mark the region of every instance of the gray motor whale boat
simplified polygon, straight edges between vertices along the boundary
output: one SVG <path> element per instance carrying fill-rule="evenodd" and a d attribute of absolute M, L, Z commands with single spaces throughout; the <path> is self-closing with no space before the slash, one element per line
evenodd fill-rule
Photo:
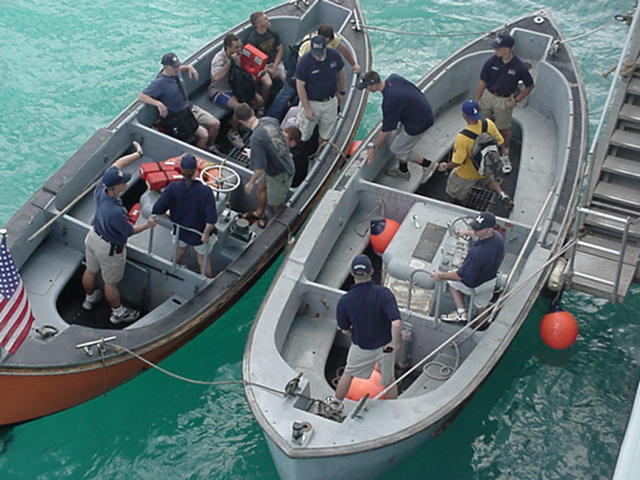
<path fill-rule="evenodd" d="M 544 10 L 519 19 L 505 27 L 516 39 L 515 53 L 529 65 L 537 87 L 514 113 L 514 140 L 511 146 L 514 169 L 501 183 L 516 205 L 507 211 L 489 190 L 475 190 L 468 205 L 456 205 L 446 201 L 444 172 L 425 179 L 413 164 L 409 181 L 385 174 L 397 162 L 384 144 L 371 165 L 366 165 L 364 146 L 322 200 L 281 267 L 256 318 L 245 349 L 243 372 L 247 402 L 264 433 L 278 472 L 283 479 L 370 479 L 379 476 L 445 425 L 480 386 L 508 348 L 543 287 L 552 264 L 559 255 L 574 213 L 585 165 L 587 121 L 583 83 L 573 57 L 549 12 Z M 337 301 L 350 286 L 349 267 L 352 257 L 364 251 L 370 254 L 368 228 L 370 220 L 387 217 L 400 225 L 381 258 L 373 256 L 379 282 L 393 289 L 402 312 L 403 338 L 396 378 L 403 372 L 398 399 L 386 400 L 373 397 L 340 403 L 333 399 L 336 377 L 344 364 L 350 340 L 336 328 L 335 310 Z M 454 234 L 481 210 L 494 210 L 505 237 L 506 256 L 501 266 L 487 330 L 477 317 L 466 325 L 442 323 L 438 316 L 455 308 L 443 282 L 434 282 L 428 274 L 435 269 L 455 269 L 464 257 L 469 244 Z M 472 96 L 483 62 L 493 54 L 490 43 L 497 33 L 493 32 L 460 49 L 417 83 L 434 109 L 435 121 L 415 152 L 434 161 L 447 160 L 456 134 L 465 126 L 460 111 L 461 103 Z M 379 126 L 367 137 L 369 142 L 379 130 Z"/>
<path fill-rule="evenodd" d="M 157 109 L 135 101 L 112 122 L 93 136 L 22 206 L 6 225 L 8 247 L 21 274 L 35 320 L 27 339 L 15 354 L 0 359 L 0 425 L 13 424 L 63 410 L 100 395 L 135 377 L 149 366 L 114 345 L 118 345 L 156 363 L 172 353 L 216 320 L 253 284 L 275 259 L 292 234 L 310 213 L 343 161 L 365 107 L 366 95 L 354 88 L 357 78 L 349 64 L 345 64 L 345 82 L 348 92 L 330 142 L 310 164 L 308 176 L 291 194 L 284 209 L 262 230 L 257 224 L 248 225 L 241 214 L 255 210 L 256 196 L 244 193 L 243 185 L 253 174 L 241 149 L 231 150 L 226 158 L 205 152 L 156 130 Z M 140 202 L 142 222 L 158 193 L 149 190 L 139 175 L 139 164 L 162 161 L 189 151 L 210 164 L 219 182 L 215 185 L 218 211 L 218 239 L 210 256 L 215 274 L 211 280 L 198 272 L 194 254 L 185 259 L 185 265 L 176 265 L 172 225 L 166 223 L 129 239 L 126 274 L 119 287 L 125 303 L 143 311 L 140 319 L 124 328 L 110 324 L 108 306 L 104 301 L 88 313 L 80 308 L 83 296 L 79 280 L 83 270 L 84 240 L 94 216 L 94 201 L 89 188 L 115 159 L 129 151 L 133 139 L 143 144 L 144 157 L 127 168 L 133 175 L 122 198 L 127 209 Z M 363 15 L 358 0 L 288 1 L 266 11 L 286 50 L 322 24 L 330 24 L 363 69 L 370 68 L 370 45 L 366 32 L 362 29 Z M 207 97 L 211 59 L 222 47 L 223 38 L 228 32 L 244 36 L 250 27 L 245 21 L 203 47 L 183 62 L 199 71 L 199 81 L 183 76 L 190 101 L 225 121 L 231 112 L 214 106 Z"/>

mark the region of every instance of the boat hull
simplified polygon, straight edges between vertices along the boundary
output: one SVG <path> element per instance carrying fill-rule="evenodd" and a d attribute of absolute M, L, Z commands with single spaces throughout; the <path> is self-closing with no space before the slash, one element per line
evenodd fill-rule
<path fill-rule="evenodd" d="M 381 448 L 344 455 L 304 458 L 290 458 L 266 435 L 267 444 L 280 478 L 284 480 L 295 480 L 299 479 L 312 480 L 342 479 L 355 480 L 370 480 L 378 477 L 398 464 L 413 451 L 434 436 L 443 422 L 431 426 L 426 429 L 399 442 L 388 444 Z"/>

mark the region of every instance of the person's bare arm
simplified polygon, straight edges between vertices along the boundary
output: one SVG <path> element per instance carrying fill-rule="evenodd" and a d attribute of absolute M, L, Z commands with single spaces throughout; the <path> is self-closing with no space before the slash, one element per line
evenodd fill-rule
<path fill-rule="evenodd" d="M 129 165 L 135 161 L 140 159 L 143 155 L 143 151 L 141 145 L 137 141 L 133 141 L 132 143 L 136 151 L 131 154 L 125 155 L 117 159 L 112 165 L 122 170 L 124 168 Z"/>
<path fill-rule="evenodd" d="M 158 110 L 160 117 L 165 118 L 168 112 L 167 107 L 160 101 L 144 93 L 140 93 L 138 96 L 138 100 L 146 104 L 156 107 Z"/>
<path fill-rule="evenodd" d="M 337 47 L 337 49 L 341 54 L 346 62 L 350 64 L 354 72 L 360 72 L 360 66 L 355 60 L 351 52 L 346 45 L 341 42 Z"/>
<path fill-rule="evenodd" d="M 478 103 L 483 93 L 486 88 L 486 84 L 483 80 L 479 80 L 475 90 L 474 99 Z"/>
<path fill-rule="evenodd" d="M 381 147 L 385 140 L 392 131 L 383 132 L 385 131 L 380 131 L 377 135 L 373 143 L 373 147 L 368 150 L 367 155 L 367 164 L 371 164 L 374 160 L 376 151 Z"/>

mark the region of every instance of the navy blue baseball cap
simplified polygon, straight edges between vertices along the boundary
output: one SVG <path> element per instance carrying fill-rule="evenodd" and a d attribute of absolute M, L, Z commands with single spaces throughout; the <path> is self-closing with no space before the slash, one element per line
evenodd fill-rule
<path fill-rule="evenodd" d="M 181 164 L 181 169 L 186 170 L 195 170 L 197 166 L 197 160 L 195 156 L 193 154 L 189 153 L 184 153 L 181 157 L 180 166 Z"/>
<path fill-rule="evenodd" d="M 124 172 L 118 168 L 112 165 L 105 173 L 102 178 L 103 184 L 107 187 L 111 187 L 115 186 L 119 184 L 126 183 L 131 179 L 132 175 L 129 173 Z"/>
<path fill-rule="evenodd" d="M 473 121 L 480 120 L 483 116 L 481 112 L 480 107 L 478 103 L 472 100 L 466 100 L 462 106 L 462 110 L 465 115 L 468 119 Z"/>
<path fill-rule="evenodd" d="M 363 254 L 358 254 L 353 260 L 351 266 L 351 271 L 352 275 L 356 276 L 360 276 L 369 275 L 373 269 L 371 261 L 368 256 Z"/>
<path fill-rule="evenodd" d="M 469 224 L 473 231 L 478 231 L 487 228 L 492 228 L 496 226 L 496 220 L 495 215 L 491 212 L 487 211 L 479 214 L 472 220 Z"/>
<path fill-rule="evenodd" d="M 506 34 L 499 35 L 496 39 L 491 42 L 491 47 L 495 49 L 504 47 L 511 48 L 515 45 L 515 39 L 511 35 L 504 33 Z"/>
<path fill-rule="evenodd" d="M 327 39 L 321 35 L 317 35 L 312 38 L 311 43 L 311 51 L 312 55 L 321 55 L 327 47 Z"/>
<path fill-rule="evenodd" d="M 170 66 L 177 69 L 181 66 L 181 63 L 175 53 L 167 53 L 165 54 L 164 54 L 161 60 L 161 64 L 164 66 Z"/>

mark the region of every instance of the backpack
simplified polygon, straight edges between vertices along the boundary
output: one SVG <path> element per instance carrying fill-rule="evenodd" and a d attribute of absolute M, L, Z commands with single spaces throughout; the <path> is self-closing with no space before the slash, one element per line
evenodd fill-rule
<path fill-rule="evenodd" d="M 256 92 L 256 85 L 253 76 L 239 66 L 234 61 L 230 59 L 231 66 L 229 73 L 229 83 L 234 95 L 240 103 L 246 103 L 251 101 L 254 99 Z"/>
<path fill-rule="evenodd" d="M 289 46 L 288 49 L 287 55 L 283 62 L 284 67 L 286 72 L 286 79 L 287 83 L 294 79 L 296 69 L 298 60 L 298 56 L 300 48 L 302 44 L 312 40 L 309 38 L 305 38 L 301 42 Z"/>
<path fill-rule="evenodd" d="M 474 141 L 470 156 L 472 163 L 480 175 L 491 175 L 496 176 L 499 172 L 502 166 L 502 161 L 500 156 L 497 141 L 487 131 L 488 127 L 488 123 L 486 119 L 481 119 L 482 129 L 480 134 L 475 133 L 467 129 L 462 130 L 461 133 Z"/>

